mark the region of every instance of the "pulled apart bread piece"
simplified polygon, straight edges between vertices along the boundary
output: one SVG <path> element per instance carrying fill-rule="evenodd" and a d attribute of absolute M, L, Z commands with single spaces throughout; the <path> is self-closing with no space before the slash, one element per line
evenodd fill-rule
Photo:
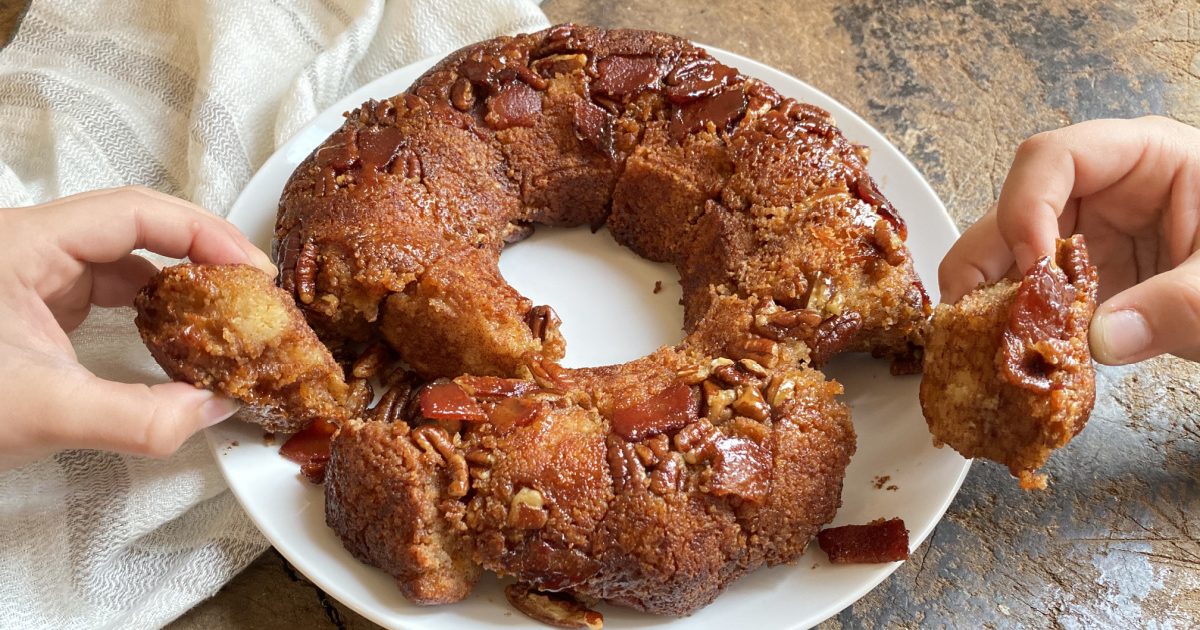
<path fill-rule="evenodd" d="M 1020 282 L 1007 280 L 979 287 L 952 305 L 937 306 L 924 354 L 924 374 L 919 392 L 922 408 L 936 445 L 948 444 L 966 457 L 983 457 L 1007 465 L 1024 489 L 1045 489 L 1047 476 L 1034 472 L 1045 463 L 1053 450 L 1062 447 L 1083 429 L 1095 398 L 1095 375 L 1088 346 L 1088 326 L 1096 305 L 1097 270 L 1090 262 L 1082 235 L 1058 241 L 1056 256 L 1041 258 Z"/>
<path fill-rule="evenodd" d="M 290 295 L 275 286 L 269 275 L 249 265 L 206 265 L 184 264 L 164 269 L 136 296 L 136 324 L 147 348 L 171 378 L 225 394 L 246 403 L 238 417 L 260 424 L 272 432 L 295 432 L 319 418 L 338 422 L 346 417 L 347 388 L 341 368 L 306 323 Z"/>

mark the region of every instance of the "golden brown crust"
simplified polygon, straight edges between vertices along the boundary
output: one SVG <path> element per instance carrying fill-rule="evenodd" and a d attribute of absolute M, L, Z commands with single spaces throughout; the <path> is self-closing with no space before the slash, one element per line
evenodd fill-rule
<path fill-rule="evenodd" d="M 136 324 L 147 348 L 171 378 L 223 393 L 246 403 L 238 417 L 261 424 L 271 432 L 294 432 L 319 418 L 338 422 L 345 418 L 347 389 L 341 369 L 310 329 L 289 295 L 275 286 L 267 274 L 249 265 L 205 265 L 183 264 L 161 270 L 136 297 Z"/>
<path fill-rule="evenodd" d="M 924 357 L 924 374 L 920 390 L 922 408 L 936 444 L 948 444 L 966 457 L 984 457 L 1006 465 L 1026 489 L 1046 487 L 1046 475 L 1036 474 L 1054 449 L 1062 447 L 1085 426 L 1095 398 L 1095 375 L 1088 346 L 1088 325 L 1096 305 L 1097 273 L 1089 261 L 1082 235 L 1059 241 L 1055 260 L 1044 259 L 1019 283 L 1007 279 L 975 290 L 953 305 L 939 305 L 934 315 Z"/>
<path fill-rule="evenodd" d="M 526 236 L 531 224 L 608 226 L 616 239 L 646 258 L 674 263 L 681 272 L 689 343 L 713 357 L 725 353 L 729 304 L 714 305 L 714 296 L 726 296 L 742 314 L 738 342 L 767 338 L 796 360 L 825 359 L 842 350 L 868 350 L 883 356 L 905 356 L 918 343 L 929 306 L 903 242 L 907 229 L 867 173 L 862 151 L 843 136 L 825 111 L 792 100 L 722 64 L 685 40 L 659 33 L 562 25 L 542 32 L 481 42 L 452 54 L 418 79 L 404 95 L 365 104 L 296 170 L 284 191 L 275 233 L 283 287 L 293 293 L 324 340 L 367 339 L 379 330 L 425 378 L 469 372 L 509 375 L 531 352 L 552 360 L 561 357 L 561 346 L 543 347 L 523 323 L 531 306 L 500 280 L 494 264 L 504 243 Z M 485 351 L 459 360 L 455 353 L 432 362 L 426 345 L 408 338 L 417 321 L 424 338 L 453 342 L 469 334 Z M 476 296 L 503 293 L 485 312 L 444 317 L 428 305 L 431 287 L 466 304 Z M 750 325 L 766 316 L 810 322 L 804 326 Z M 725 330 L 720 339 L 701 331 Z"/>
<path fill-rule="evenodd" d="M 569 371 L 570 391 L 556 392 L 530 385 L 461 377 L 448 386 L 457 404 L 415 405 L 414 414 L 393 424 L 353 422 L 335 437 L 327 490 L 327 520 L 356 556 L 393 574 L 408 595 L 417 590 L 430 603 L 428 582 L 436 577 L 439 602 L 466 595 L 475 573 L 452 577 L 467 553 L 481 566 L 537 589 L 565 591 L 661 614 L 686 615 L 712 601 L 729 583 L 758 567 L 796 561 L 820 526 L 830 521 L 839 505 L 843 473 L 856 446 L 847 408 L 835 399 L 842 389 L 811 368 L 766 370 L 725 361 L 698 360 L 667 349 L 632 364 L 630 371 L 600 368 Z M 614 431 L 610 419 L 631 412 L 650 427 L 633 441 Z M 679 410 L 664 409 L 657 383 L 684 391 Z M 453 491 L 458 466 L 465 466 L 469 488 Z M 660 424 L 663 416 L 676 417 L 681 410 L 684 424 Z M 473 393 L 467 403 L 454 388 Z"/>
<path fill-rule="evenodd" d="M 392 575 L 403 594 L 416 604 L 431 605 L 457 601 L 469 594 L 481 572 L 453 528 L 462 519 L 462 506 L 449 495 L 449 478 L 442 456 L 434 449 L 424 450 L 415 444 L 406 425 L 351 420 L 341 428 L 333 442 L 326 474 L 326 521 L 338 534 L 346 548 L 359 560 L 380 568 Z"/>

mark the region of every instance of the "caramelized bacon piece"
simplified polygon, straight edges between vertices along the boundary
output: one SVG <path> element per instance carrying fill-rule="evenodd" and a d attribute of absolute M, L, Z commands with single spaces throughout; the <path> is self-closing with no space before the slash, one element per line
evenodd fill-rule
<path fill-rule="evenodd" d="M 909 555 L 908 542 L 908 532 L 902 519 L 894 518 L 886 520 L 881 519 L 865 525 L 848 525 L 824 529 L 818 533 L 818 543 L 821 549 L 826 552 L 831 563 L 838 564 L 867 563 L 881 563 L 907 560 Z"/>
<path fill-rule="evenodd" d="M 713 452 L 711 474 L 708 484 L 711 492 L 716 496 L 735 495 L 752 502 L 761 502 L 766 496 L 770 485 L 771 455 L 767 449 L 748 439 L 737 437 L 722 437 L 713 441 L 711 448 Z"/>
<path fill-rule="evenodd" d="M 330 441 L 337 428 L 335 424 L 326 420 L 317 420 L 301 431 L 289 438 L 280 448 L 280 455 L 289 460 L 300 464 L 301 473 L 311 482 L 315 484 L 323 483 L 327 464 L 330 458 Z"/>
<path fill-rule="evenodd" d="M 489 418 L 492 424 L 502 432 L 510 429 L 527 425 L 534 421 L 542 411 L 543 405 L 539 402 L 522 398 L 507 398 L 496 404 L 489 413 Z"/>
<path fill-rule="evenodd" d="M 614 55 L 601 60 L 597 64 L 598 75 L 591 87 L 592 91 L 598 94 L 617 99 L 621 99 L 634 95 L 655 85 L 663 75 L 663 71 L 655 57 L 649 56 L 630 56 Z"/>
<path fill-rule="evenodd" d="M 429 385 L 422 389 L 418 395 L 418 404 L 422 416 L 431 420 L 440 420 L 474 422 L 485 422 L 489 418 L 480 406 L 462 387 L 452 382 L 444 382 Z"/>
<path fill-rule="evenodd" d="M 1040 392 L 1048 392 L 1051 388 L 1050 370 L 1071 359 L 1068 341 L 1073 332 L 1067 326 L 1071 303 L 1076 300 L 1077 290 L 1070 282 L 1065 271 L 1054 264 L 1050 257 L 1046 256 L 1040 259 L 1026 275 L 1019 286 L 1009 312 L 1008 326 L 1003 335 L 1002 375 L 1013 385 Z"/>
<path fill-rule="evenodd" d="M 613 431 L 628 441 L 637 442 L 656 435 L 681 428 L 699 417 L 699 401 L 692 388 L 683 383 L 676 383 L 639 404 L 615 410 L 612 415 L 611 424 Z"/>

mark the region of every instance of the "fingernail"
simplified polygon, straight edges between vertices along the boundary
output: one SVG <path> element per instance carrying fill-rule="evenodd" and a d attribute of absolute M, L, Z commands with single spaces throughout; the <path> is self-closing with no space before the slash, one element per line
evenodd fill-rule
<path fill-rule="evenodd" d="M 253 264 L 273 276 L 277 274 L 277 269 L 274 263 L 268 255 L 256 248 L 250 248 L 247 252 L 248 256 L 252 259 Z"/>
<path fill-rule="evenodd" d="M 238 411 L 240 407 L 239 403 L 232 399 L 222 396 L 215 396 L 202 405 L 199 412 L 201 417 L 202 427 L 208 427 L 216 424 L 228 418 Z"/>
<path fill-rule="evenodd" d="M 1128 363 L 1135 359 L 1147 349 L 1151 342 L 1151 331 L 1145 318 L 1135 310 L 1125 309 L 1099 314 L 1092 323 L 1090 340 L 1093 353 L 1099 362 L 1112 365 L 1116 365 Z"/>

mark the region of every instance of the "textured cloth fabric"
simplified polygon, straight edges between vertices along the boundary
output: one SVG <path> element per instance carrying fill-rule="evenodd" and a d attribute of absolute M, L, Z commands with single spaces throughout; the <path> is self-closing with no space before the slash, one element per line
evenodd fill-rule
<path fill-rule="evenodd" d="M 545 18 L 532 0 L 169 0 L 34 0 L 11 43 L 0 52 L 0 207 L 27 205 L 95 188 L 140 184 L 189 199 L 223 215 L 252 174 L 277 146 L 341 95 L 397 67 L 495 35 L 544 28 Z M 214 592 L 268 546 L 230 494 L 201 435 L 189 440 L 175 456 L 162 461 L 90 451 L 70 451 L 0 474 L 0 628 L 133 628 L 162 626 Z M 129 309 L 98 310 L 71 336 L 83 363 L 103 377 L 152 383 L 164 378 L 138 340 Z"/>

